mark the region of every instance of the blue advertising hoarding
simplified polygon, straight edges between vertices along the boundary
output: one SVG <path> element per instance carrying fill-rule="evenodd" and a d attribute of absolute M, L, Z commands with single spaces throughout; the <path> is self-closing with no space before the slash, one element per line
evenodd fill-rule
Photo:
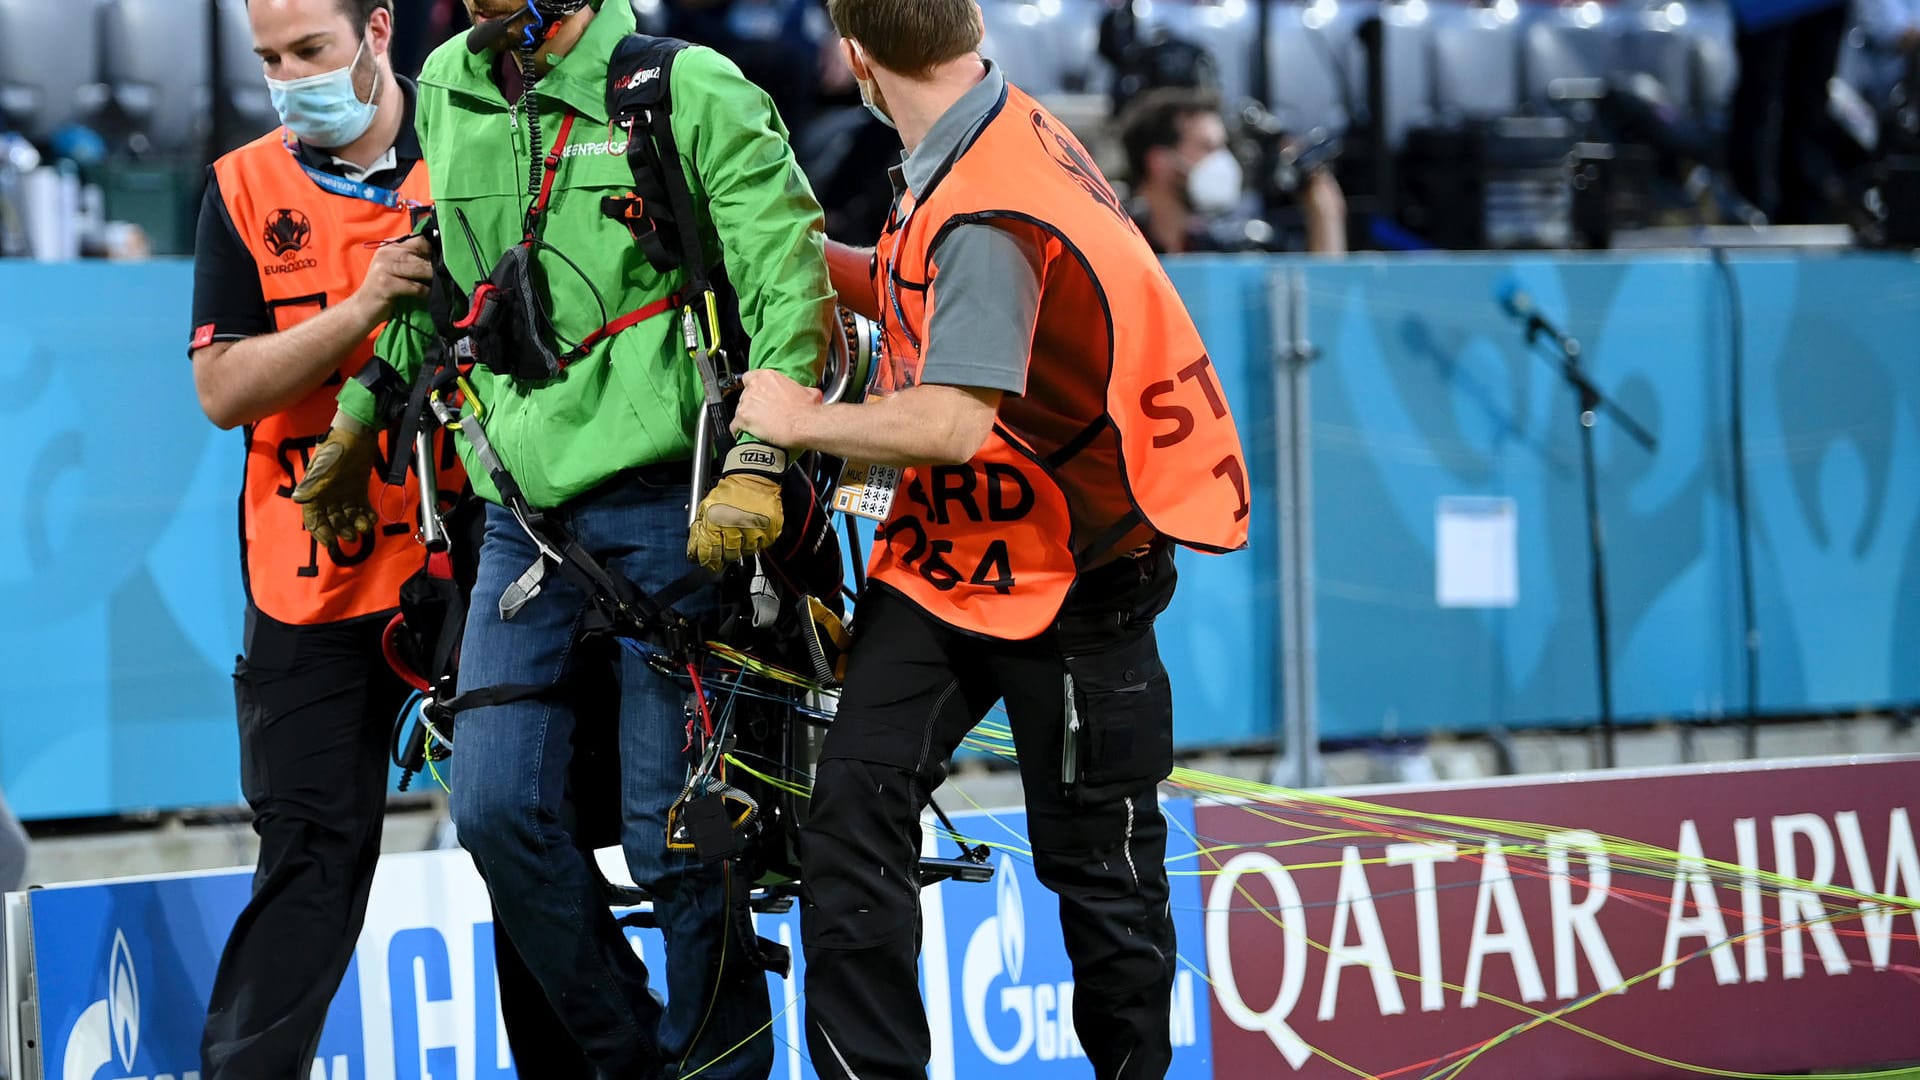
<path fill-rule="evenodd" d="M 226 932 L 249 896 L 251 875 L 239 871 L 49 888 L 29 894 L 41 1062 L 47 1080 L 198 1080 L 200 1032 Z M 493 937 L 487 896 L 465 853 L 450 850 L 383 858 L 357 953 L 335 997 L 311 1076 L 315 1080 L 510 1080 L 516 1073 L 501 1021 L 493 969 Z M 1083 1078 L 1089 1067 L 1071 1024 L 1074 982 L 1058 929 L 1058 906 L 1023 855 L 999 851 L 992 884 L 947 883 L 924 891 L 923 975 L 934 1048 L 932 1080 L 960 1080 L 985 1074 Z M 1176 1052 L 1172 1080 L 1208 1080 L 1213 1076 L 1198 877 L 1175 875 L 1172 904 L 1185 957 L 1176 982 L 1172 1027 Z M 794 979 L 770 978 L 776 1043 L 775 1078 L 813 1079 L 803 1038 L 804 973 L 797 912 L 759 917 L 759 933 L 794 950 Z M 1023 813 L 958 815 L 961 830 L 1024 850 Z M 1169 854 L 1176 867 L 1193 865 L 1193 808 L 1181 799 L 1163 804 L 1173 821 Z M 641 956 L 657 966 L 664 954 L 657 930 L 632 930 L 629 934 Z"/>

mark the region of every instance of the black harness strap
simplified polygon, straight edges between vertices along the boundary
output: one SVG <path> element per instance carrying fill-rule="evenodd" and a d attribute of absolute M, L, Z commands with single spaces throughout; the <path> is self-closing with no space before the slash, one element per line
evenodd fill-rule
<path fill-rule="evenodd" d="M 663 272 L 678 268 L 687 276 L 680 295 L 710 318 L 716 315 L 714 282 L 700 228 L 701 216 L 686 176 L 671 121 L 671 83 L 674 60 L 690 44 L 678 39 L 633 34 L 617 46 L 609 67 L 608 114 L 628 135 L 627 159 L 635 184 L 635 200 L 606 200 L 602 210 L 626 224 L 655 268 Z M 705 400 L 702 411 L 710 448 L 726 449 L 733 442 L 720 399 L 723 387 L 709 350 L 720 348 L 717 320 L 708 329 L 713 340 L 702 344 L 693 307 L 683 312 L 683 334 L 700 370 Z M 645 221 L 644 227 L 635 222 L 636 215 Z"/>
<path fill-rule="evenodd" d="M 1092 445 L 1095 440 L 1111 426 L 1111 416 L 1104 414 L 1084 428 L 1071 440 L 1046 458 L 1045 462 L 1048 467 L 1057 469 L 1073 459 Z"/>
<path fill-rule="evenodd" d="M 1136 508 L 1125 514 L 1118 520 L 1075 553 L 1075 564 L 1082 569 L 1086 569 L 1088 560 L 1096 557 L 1111 548 L 1144 522 L 1144 518 Z"/>
<path fill-rule="evenodd" d="M 507 684 L 498 686 L 481 688 L 462 693 L 437 703 L 438 708 L 450 714 L 456 714 L 477 709 L 549 698 L 556 694 L 560 688 L 553 686 L 536 686 L 520 684 Z"/>
<path fill-rule="evenodd" d="M 429 345 L 428 358 L 408 394 L 405 408 L 389 444 L 395 448 L 385 480 L 390 485 L 404 484 L 407 467 L 403 449 L 411 447 L 422 423 L 428 400 L 432 393 L 453 387 L 458 370 L 447 359 L 448 346 L 437 338 Z M 420 463 L 420 467 L 432 467 L 432 463 Z"/>

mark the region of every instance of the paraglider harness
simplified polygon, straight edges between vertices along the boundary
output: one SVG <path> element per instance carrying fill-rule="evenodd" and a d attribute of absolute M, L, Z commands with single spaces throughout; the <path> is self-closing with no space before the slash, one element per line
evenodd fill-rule
<path fill-rule="evenodd" d="M 607 113 L 625 134 L 636 188 L 627 196 L 603 199 L 602 212 L 622 222 L 656 271 L 685 273 L 682 291 L 611 323 L 562 354 L 535 292 L 532 257 L 573 117 L 563 121 L 555 148 L 541 159 L 533 91 L 532 29 L 520 43 L 534 161 L 525 234 L 468 297 L 453 280 L 441 251 L 441 222 L 427 209 L 415 224 L 433 247 L 435 274 L 428 306 L 436 333 L 411 387 L 381 362 L 360 377 L 376 393 L 395 448 L 386 481 L 404 484 L 412 445 L 428 567 L 402 588 L 401 607 L 385 638 L 389 663 L 419 691 L 419 701 L 397 722 L 393 750 L 404 781 L 452 755 L 459 712 L 564 695 L 588 706 L 608 699 L 570 687 L 507 685 L 457 690 L 459 649 L 479 546 L 474 519 L 442 518 L 434 482 L 432 428 L 458 430 L 541 556 L 500 598 L 501 618 L 511 619 L 555 571 L 590 600 L 583 638 L 613 643 L 643 657 L 655 671 L 687 686 L 687 747 L 698 752 L 685 789 L 669 814 L 667 846 L 729 867 L 739 936 L 762 968 L 785 974 L 788 950 L 752 933 L 751 911 L 786 910 L 799 888 L 798 830 L 805 817 L 813 762 L 832 716 L 847 647 L 841 550 L 829 500 L 842 463 L 817 454 L 800 455 L 780 480 L 786 528 L 773 548 L 719 575 L 719 613 L 692 618 L 675 606 L 716 579 L 699 568 L 651 595 L 593 557 L 564 526 L 530 504 L 486 436 L 484 407 L 465 378 L 474 363 L 521 381 L 552 379 L 596 342 L 652 317 L 675 311 L 702 389 L 692 474 L 690 516 L 711 484 L 714 461 L 730 447 L 728 392 L 737 385 L 730 357 L 744 358 L 747 344 L 723 269 L 708 266 L 698 213 L 669 124 L 671 65 L 686 42 L 635 34 L 618 46 L 610 64 Z M 828 396 L 839 400 L 863 393 L 878 337 L 871 323 L 841 312 L 829 355 Z M 923 859 L 922 882 L 990 879 L 986 847 L 963 845 L 959 859 Z M 619 821 L 617 802 L 595 808 L 595 786 L 575 780 L 574 799 L 581 821 Z M 644 892 L 609 888 L 616 907 L 644 899 Z M 860 563 L 857 532 L 848 528 L 856 569 Z M 477 267 L 485 265 L 462 217 Z M 624 920 L 646 925 L 646 912 Z"/>

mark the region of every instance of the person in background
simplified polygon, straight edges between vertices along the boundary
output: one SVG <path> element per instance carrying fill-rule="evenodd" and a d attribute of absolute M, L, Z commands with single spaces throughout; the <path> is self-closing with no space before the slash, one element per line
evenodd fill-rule
<path fill-rule="evenodd" d="M 1241 250 L 1257 246 L 1248 239 L 1243 220 L 1237 232 L 1229 227 L 1246 202 L 1243 170 L 1229 143 L 1228 133 L 1217 99 L 1201 91 L 1165 87 L 1146 92 L 1132 102 L 1122 120 L 1122 138 L 1133 185 L 1130 213 L 1155 252 L 1163 255 Z M 1331 172 L 1323 168 L 1306 173 L 1296 199 L 1304 225 L 1306 251 L 1322 254 L 1343 254 L 1347 250 L 1346 209 L 1343 193 Z"/>
<path fill-rule="evenodd" d="M 1822 175 L 1827 157 L 1819 135 L 1825 123 L 1829 82 L 1837 67 L 1839 47 L 1847 25 L 1848 11 L 1845 0 L 1733 0 L 1739 75 L 1728 126 L 1728 164 L 1737 190 L 1774 224 L 1814 224 L 1831 218 Z"/>

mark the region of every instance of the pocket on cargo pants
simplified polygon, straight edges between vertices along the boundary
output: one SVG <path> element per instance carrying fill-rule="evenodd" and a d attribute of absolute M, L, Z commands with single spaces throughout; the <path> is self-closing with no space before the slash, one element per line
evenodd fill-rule
<path fill-rule="evenodd" d="M 1081 806 L 1098 805 L 1137 793 L 1167 778 L 1173 765 L 1171 684 L 1159 656 L 1153 625 L 1149 623 L 1119 629 L 1105 648 L 1078 651 L 1064 657 L 1067 684 L 1062 779 L 1070 800 Z"/>

